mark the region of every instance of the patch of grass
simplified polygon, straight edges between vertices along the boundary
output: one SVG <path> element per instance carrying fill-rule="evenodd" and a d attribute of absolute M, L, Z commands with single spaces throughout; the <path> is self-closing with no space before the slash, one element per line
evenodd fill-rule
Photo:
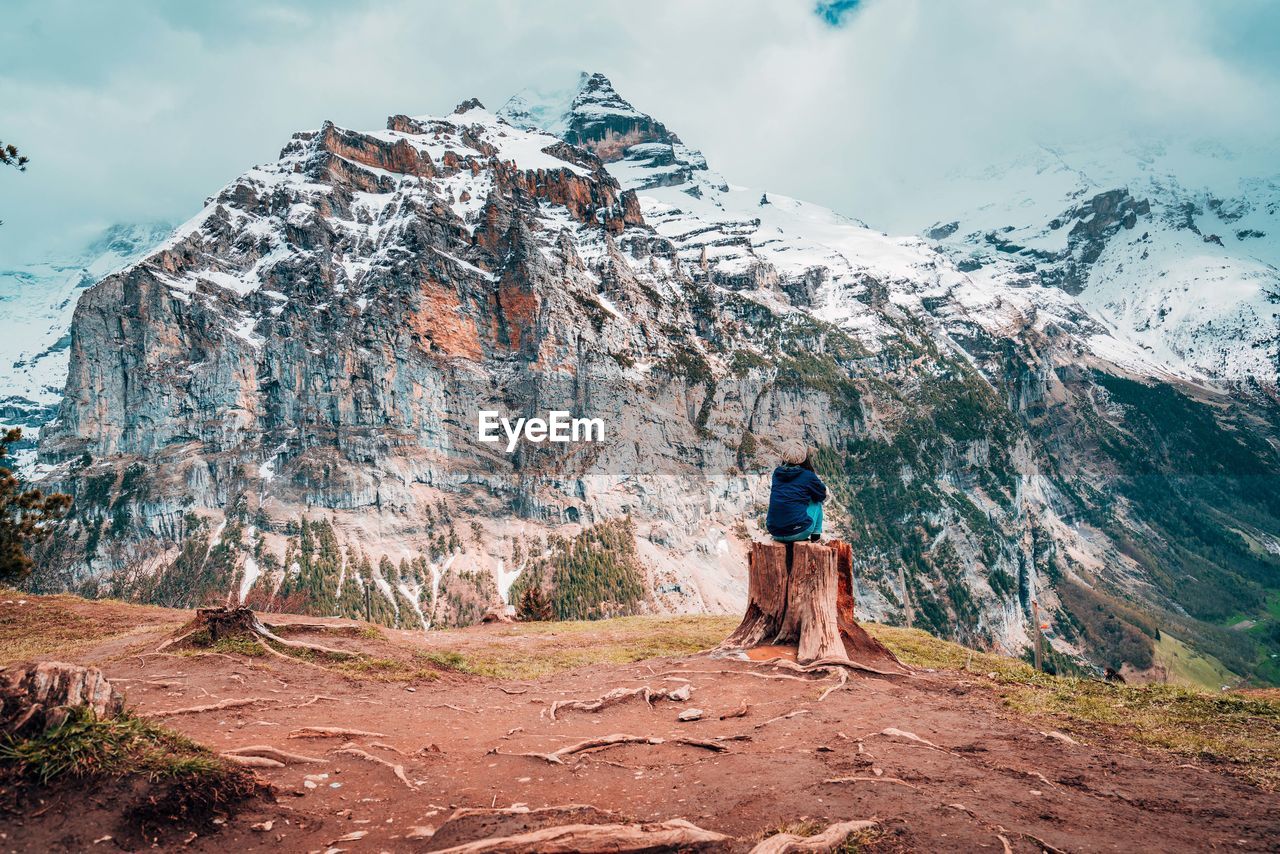
<path fill-rule="evenodd" d="M 1165 631 L 1157 642 L 1155 648 L 1156 663 L 1167 668 L 1170 678 L 1173 682 L 1190 687 L 1216 691 L 1224 685 L 1233 685 L 1239 682 L 1239 677 L 1232 673 L 1215 658 L 1207 654 L 1199 653 Z"/>
<path fill-rule="evenodd" d="M 438 670 L 418 665 L 413 662 L 393 658 L 360 656 L 334 662 L 327 666 L 336 671 L 361 678 L 384 682 L 419 681 L 433 681 L 440 678 Z"/>
<path fill-rule="evenodd" d="M 1248 694 L 1207 692 L 1171 685 L 1125 685 L 1098 680 L 1044 675 L 1019 660 L 970 650 L 916 630 L 864 624 L 870 633 L 886 644 L 901 660 L 914 666 L 960 671 L 968 661 L 971 672 L 994 675 L 994 684 L 1007 706 L 1020 713 L 1051 718 L 1064 729 L 1086 735 L 1099 734 L 1216 765 L 1270 791 L 1280 787 L 1280 699 L 1259 691 Z"/>
<path fill-rule="evenodd" d="M 223 637 L 211 645 L 212 651 L 230 655 L 240 655 L 250 657 L 260 657 L 266 654 L 259 644 L 249 637 Z"/>
<path fill-rule="evenodd" d="M 228 636 L 212 641 L 207 631 L 200 631 L 193 634 L 175 650 L 174 654 L 185 656 L 197 656 L 211 652 L 226 655 L 238 655 L 248 657 L 262 657 L 267 654 L 254 639 L 242 636 Z"/>
<path fill-rule="evenodd" d="M 1096 730 L 1118 738 L 1218 766 L 1270 791 L 1280 787 L 1280 701 L 1234 694 L 1213 694 L 1171 685 L 1127 686 L 1086 679 L 1049 677 L 1031 672 L 1018 679 L 1000 678 L 1003 699 L 1010 708 L 1028 714 L 1051 716 L 1080 728 Z"/>
<path fill-rule="evenodd" d="M 418 654 L 445 668 L 502 679 L 524 680 L 538 678 L 596 664 L 624 664 L 646 659 L 693 653 L 714 646 L 732 631 L 739 618 L 724 616 L 693 616 L 661 617 L 633 616 L 594 621 L 532 622 L 486 629 L 483 640 L 478 642 L 473 633 L 464 633 L 465 642 L 448 651 L 429 650 Z M 523 642 L 511 642 L 519 636 Z"/>
<path fill-rule="evenodd" d="M 922 630 L 888 626 L 871 623 L 862 623 L 863 627 L 875 638 L 883 643 L 904 663 L 914 667 L 955 670 L 964 669 L 967 663 L 970 670 L 982 673 L 995 673 L 1000 676 L 1012 677 L 1021 673 L 1034 674 L 1033 670 L 1019 660 L 1003 656 L 971 650 L 961 645 L 938 638 Z"/>
<path fill-rule="evenodd" d="M 250 771 L 232 764 L 180 734 L 128 714 L 110 719 L 99 719 L 87 710 L 79 710 L 61 725 L 33 738 L 17 739 L 11 736 L 0 737 L 0 789 L 37 796 L 36 791 L 50 786 L 67 790 L 85 790 L 109 797 L 112 790 L 123 793 L 124 801 L 117 832 L 118 844 L 131 850 L 162 846 L 166 839 L 193 828 L 202 835 L 212 833 L 241 803 L 265 790 Z"/>
<path fill-rule="evenodd" d="M 427 662 L 441 669 L 467 673 L 473 672 L 465 657 L 461 654 L 453 651 L 419 650 L 414 650 L 414 659 Z"/>
<path fill-rule="evenodd" d="M 19 776 L 46 784 L 65 778 L 81 779 L 109 775 L 138 774 L 153 782 L 169 779 L 194 778 L 211 787 L 228 786 L 239 787 L 248 774 L 182 735 L 127 713 L 113 719 L 99 719 L 88 711 L 80 710 L 61 725 L 33 738 L 19 739 L 9 736 L 0 739 L 0 764 Z"/>
<path fill-rule="evenodd" d="M 34 595 L 0 587 L 0 664 L 67 656 L 118 637 L 145 633 L 166 624 L 157 609 L 110 600 L 87 601 L 71 595 Z"/>

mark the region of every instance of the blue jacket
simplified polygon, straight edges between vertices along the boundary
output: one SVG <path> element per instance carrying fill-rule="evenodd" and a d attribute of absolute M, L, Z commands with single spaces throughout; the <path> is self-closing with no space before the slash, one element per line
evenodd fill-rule
<path fill-rule="evenodd" d="M 796 466 L 782 465 L 773 471 L 769 506 L 766 522 L 767 531 L 774 536 L 794 536 L 810 526 L 811 520 L 807 513 L 810 502 L 825 502 L 828 490 L 817 475 L 807 469 Z"/>

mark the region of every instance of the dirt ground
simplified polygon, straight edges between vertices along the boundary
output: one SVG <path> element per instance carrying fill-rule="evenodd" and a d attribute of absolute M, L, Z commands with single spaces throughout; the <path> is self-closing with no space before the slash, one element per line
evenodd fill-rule
<path fill-rule="evenodd" d="M 275 797 L 253 803 L 213 832 L 168 845 L 194 851 L 427 851 L 434 847 L 430 834 L 457 808 L 588 804 L 646 821 L 677 818 L 740 838 L 759 838 L 783 827 L 875 818 L 881 830 L 865 847 L 890 851 L 1280 851 L 1280 798 L 1198 762 L 1149 753 L 1093 733 L 1054 734 L 1047 724 L 1008 711 L 983 675 L 955 671 L 917 672 L 910 678 L 857 677 L 819 700 L 836 681 L 795 677 L 751 663 L 698 654 L 588 667 L 517 682 L 444 671 L 435 679 L 380 681 L 266 657 L 153 654 L 151 650 L 190 615 L 149 609 L 147 618 L 97 644 L 66 649 L 65 660 L 98 664 L 126 691 L 130 706 L 219 751 L 267 744 L 319 760 L 256 772 L 275 787 Z M 0 818 L 0 850 L 113 850 L 109 795 L 61 789 L 33 816 Z M 380 656 L 415 648 L 442 653 L 476 646 L 496 630 L 485 626 L 430 635 L 385 631 L 380 637 L 295 636 Z M 685 683 L 693 690 L 688 701 L 634 699 L 596 712 L 549 709 L 555 701 L 594 698 L 616 687 L 675 688 Z M 565 756 L 562 765 L 519 753 L 547 753 L 584 739 L 620 733 L 663 740 Z M 523 648 L 581 644 L 580 631 L 522 633 L 519 626 L 501 629 L 514 656 Z M 291 738 L 307 726 L 340 727 L 368 732 L 355 737 Z M 166 716 L 174 709 L 254 697 L 255 703 L 220 710 Z M 720 752 L 676 742 L 680 737 L 719 742 Z M 690 707 L 704 710 L 701 721 L 679 722 L 676 715 Z M 746 716 L 719 719 L 746 703 Z M 388 765 L 349 752 L 349 744 Z"/>

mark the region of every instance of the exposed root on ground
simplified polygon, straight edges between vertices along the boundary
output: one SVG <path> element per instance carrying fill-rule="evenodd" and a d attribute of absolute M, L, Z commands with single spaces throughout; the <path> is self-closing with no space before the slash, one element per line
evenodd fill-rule
<path fill-rule="evenodd" d="M 411 790 L 416 791 L 417 787 L 406 775 L 403 765 L 390 762 L 367 752 L 353 745 L 349 744 L 335 751 L 338 754 L 356 757 L 375 764 L 381 765 L 391 770 L 397 778 Z"/>
<path fill-rule="evenodd" d="M 931 749 L 946 753 L 951 753 L 953 752 L 921 737 L 911 732 L 892 727 L 888 727 L 878 732 L 872 734 L 902 738 L 914 742 Z"/>
<path fill-rule="evenodd" d="M 480 714 L 477 710 L 465 708 L 454 704 L 446 703 L 441 703 L 439 704 L 426 704 L 425 708 L 446 708 L 457 711 L 470 714 Z"/>
<path fill-rule="evenodd" d="M 837 683 L 825 689 L 819 697 L 817 702 L 822 702 L 833 692 L 846 686 L 848 682 L 848 672 L 844 669 L 838 669 L 839 679 Z"/>
<path fill-rule="evenodd" d="M 296 763 L 308 764 L 321 763 L 325 761 L 321 758 L 286 751 L 270 745 L 251 745 L 232 749 L 221 752 L 224 757 L 238 756 L 243 757 L 264 757 L 283 764 Z"/>
<path fill-rule="evenodd" d="M 747 716 L 750 706 L 744 698 L 738 707 L 732 711 L 723 714 L 719 716 L 719 720 L 724 720 Z"/>
<path fill-rule="evenodd" d="M 273 657 L 314 667 L 321 666 L 307 659 L 314 655 L 333 660 L 344 660 L 363 657 L 361 653 L 334 648 L 318 644 L 292 640 L 282 637 L 261 621 L 250 608 L 206 608 L 197 610 L 195 618 L 180 630 L 180 634 L 165 641 L 157 647 L 155 653 L 162 653 L 169 648 L 183 645 L 198 649 L 211 646 L 223 640 L 240 640 L 254 643 Z M 305 630 L 324 631 L 338 628 L 303 623 Z M 300 628 L 296 624 L 285 631 L 296 631 Z"/>
<path fill-rule="evenodd" d="M 302 708 L 312 705 L 317 702 L 321 701 L 344 702 L 341 698 L 324 695 L 315 695 L 310 699 L 299 703 L 282 706 L 281 708 L 288 709 Z"/>
<path fill-rule="evenodd" d="M 647 686 L 635 688 L 618 687 L 597 698 L 586 700 L 562 700 L 553 702 L 549 710 L 551 720 L 557 720 L 557 712 L 566 709 L 593 712 L 618 704 L 637 697 L 642 698 L 647 705 L 651 705 L 654 700 L 667 699 L 682 696 L 687 700 L 688 694 L 686 688 L 666 689 L 653 689 Z"/>
<path fill-rule="evenodd" d="M 750 854 L 797 854 L 801 852 L 828 852 L 835 851 L 846 843 L 853 835 L 879 827 L 876 819 L 834 823 L 816 835 L 804 837 L 789 833 L 780 833 L 764 840 L 751 849 Z"/>
<path fill-rule="evenodd" d="M 773 723 L 809 713 L 809 709 L 798 709 L 788 713 L 774 717 L 756 725 L 755 728 L 759 729 Z"/>
<path fill-rule="evenodd" d="M 168 717 L 245 707 L 261 703 L 279 702 L 273 698 L 254 697 L 256 698 L 228 699 L 210 704 L 192 706 L 168 710 L 161 710 L 148 713 L 149 717 Z"/>
<path fill-rule="evenodd" d="M 741 675 L 761 679 L 807 682 L 812 681 L 801 677 L 779 674 L 767 674 L 753 672 L 749 670 L 721 669 L 710 670 L 704 669 L 682 669 L 678 670 L 667 671 L 662 675 L 675 674 L 701 674 L 716 675 L 720 674 Z"/>
<path fill-rule="evenodd" d="M 320 726 L 304 726 L 289 733 L 287 738 L 337 738 L 341 737 L 348 738 L 387 738 L 383 733 L 338 727 Z"/>
<path fill-rule="evenodd" d="M 658 745 L 666 743 L 680 744 L 717 752 L 726 752 L 729 748 L 719 740 L 713 741 L 684 737 L 667 738 L 624 734 L 612 734 L 606 736 L 584 740 L 549 753 L 535 752 L 506 753 L 493 749 L 490 754 L 496 755 L 538 758 L 552 764 L 564 764 L 564 757 L 585 752 L 593 752 L 621 745 L 635 744 Z"/>
<path fill-rule="evenodd" d="M 239 766 L 251 768 L 272 769 L 285 767 L 285 763 L 267 757 L 255 756 L 249 756 L 234 754 L 227 754 L 219 754 L 221 758 Z"/>
<path fill-rule="evenodd" d="M 804 673 L 822 672 L 829 673 L 836 669 L 849 669 L 886 677 L 902 677 L 915 678 L 915 675 L 905 670 L 900 672 L 881 670 L 850 659 L 832 658 L 820 658 L 803 665 L 789 659 L 779 657 L 753 663 Z"/>
<path fill-rule="evenodd" d="M 575 824 L 549 827 L 514 835 L 477 840 L 442 849 L 440 854 L 487 854 L 492 851 L 507 854 L 542 854 L 546 852 L 609 851 L 695 851 L 722 845 L 732 840 L 728 836 L 700 828 L 683 819 L 674 819 L 658 823 L 632 824 Z"/>

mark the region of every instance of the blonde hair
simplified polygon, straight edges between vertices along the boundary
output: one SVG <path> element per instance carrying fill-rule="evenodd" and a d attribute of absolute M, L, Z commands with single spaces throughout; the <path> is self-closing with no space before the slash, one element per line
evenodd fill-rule
<path fill-rule="evenodd" d="M 809 455 L 809 449 L 803 441 L 797 440 L 791 440 L 783 445 L 781 454 L 783 463 L 787 465 L 800 465 L 805 462 Z"/>

